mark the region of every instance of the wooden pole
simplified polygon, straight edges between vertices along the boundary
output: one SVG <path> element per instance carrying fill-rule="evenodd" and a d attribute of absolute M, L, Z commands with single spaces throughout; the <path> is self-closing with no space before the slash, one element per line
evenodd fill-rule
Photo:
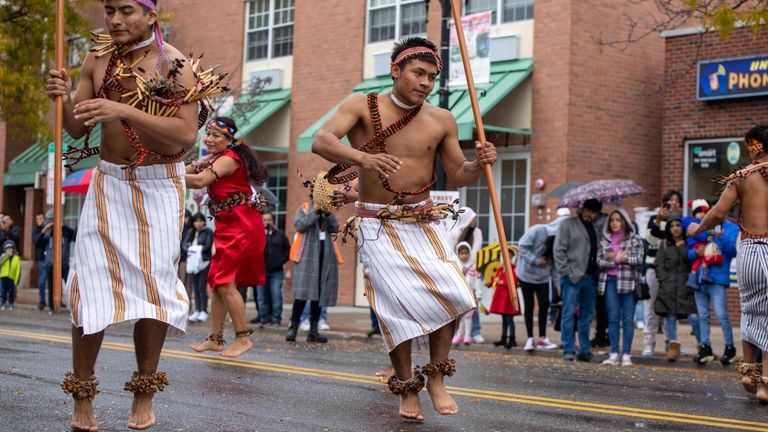
<path fill-rule="evenodd" d="M 63 120 L 64 100 L 62 95 L 55 98 L 54 149 L 55 158 L 54 169 L 54 202 L 53 209 L 54 213 L 53 228 L 53 270 L 52 274 L 53 300 L 53 307 L 56 312 L 60 312 L 62 292 L 62 264 L 61 260 L 62 250 L 62 186 L 63 132 Z M 64 40 L 65 0 L 56 0 L 55 60 L 56 71 L 61 71 L 64 67 Z"/>
<path fill-rule="evenodd" d="M 517 287 L 514 282 L 509 252 L 499 204 L 491 165 L 485 163 L 483 166 L 492 208 L 503 260 L 503 266 L 506 274 L 510 300 L 515 310 L 519 312 L 519 302 L 517 294 Z M 484 143 L 486 140 L 472 72 L 461 20 L 461 9 L 459 0 L 451 0 L 451 10 L 458 38 L 465 75 L 479 141 Z"/>

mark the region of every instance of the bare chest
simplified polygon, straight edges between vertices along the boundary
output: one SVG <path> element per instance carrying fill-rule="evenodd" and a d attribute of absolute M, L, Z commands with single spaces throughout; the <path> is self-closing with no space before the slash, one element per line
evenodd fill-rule
<path fill-rule="evenodd" d="M 397 128 L 395 132 L 386 138 L 384 142 L 387 153 L 406 159 L 421 159 L 434 157 L 445 135 L 444 130 L 431 119 L 428 113 L 421 112 L 403 128 Z M 359 148 L 369 142 L 375 134 L 373 123 L 369 117 L 350 133 L 350 141 L 355 147 Z M 381 112 L 381 124 L 382 130 L 386 130 L 389 126 L 397 122 L 400 118 L 392 113 Z M 371 150 L 372 153 L 378 150 Z"/>

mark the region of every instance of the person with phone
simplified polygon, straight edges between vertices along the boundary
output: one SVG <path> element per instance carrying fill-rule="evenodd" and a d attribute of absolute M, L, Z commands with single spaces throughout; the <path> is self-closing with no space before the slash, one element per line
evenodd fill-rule
<path fill-rule="evenodd" d="M 649 288 L 650 297 L 647 302 L 645 313 L 644 341 L 642 355 L 647 356 L 653 355 L 660 323 L 660 318 L 655 312 L 655 304 L 659 289 L 655 263 L 658 250 L 666 238 L 665 232 L 667 222 L 671 219 L 681 217 L 683 200 L 681 192 L 675 190 L 669 190 L 662 196 L 662 206 L 657 210 L 657 214 L 651 217 L 647 226 L 645 238 L 648 247 L 645 259 L 645 269 L 646 282 Z"/>

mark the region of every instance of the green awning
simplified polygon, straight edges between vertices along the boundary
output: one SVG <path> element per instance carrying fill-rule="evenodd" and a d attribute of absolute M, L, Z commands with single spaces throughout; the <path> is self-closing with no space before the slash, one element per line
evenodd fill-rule
<path fill-rule="evenodd" d="M 481 114 L 485 115 L 515 88 L 532 74 L 533 64 L 532 59 L 515 60 L 491 63 L 491 83 L 477 86 L 478 98 Z M 474 120 L 468 90 L 454 89 L 449 96 L 449 107 L 458 125 L 458 140 L 471 140 L 474 135 Z M 312 140 L 321 126 L 337 109 L 338 104 L 298 136 L 297 151 L 302 152 L 311 151 Z M 392 81 L 388 75 L 365 80 L 353 89 L 353 93 L 386 92 L 391 91 Z M 530 135 L 530 130 L 523 130 L 497 126 L 485 125 L 486 130 L 517 133 L 519 131 L 525 135 Z M 437 85 L 426 101 L 436 106 L 439 102 L 438 89 Z"/>
<path fill-rule="evenodd" d="M 276 90 L 266 91 L 254 97 L 249 95 L 243 96 L 234 103 L 233 111 L 239 111 L 238 107 L 247 106 L 252 103 L 254 98 L 258 104 L 256 108 L 239 114 L 232 118 L 236 121 L 238 128 L 237 136 L 245 136 L 249 134 L 271 116 L 291 101 L 291 93 L 290 89 Z M 232 117 L 232 111 L 224 116 Z"/>
<path fill-rule="evenodd" d="M 3 178 L 3 186 L 23 186 L 34 185 L 37 172 L 43 172 L 47 169 L 48 151 L 48 147 L 52 142 L 47 145 L 37 144 L 32 145 L 9 163 L 8 169 Z M 63 135 L 64 141 L 64 148 L 81 147 L 84 145 L 84 137 L 77 140 L 73 138 L 65 131 Z M 101 127 L 99 123 L 94 129 L 89 142 L 91 146 L 96 146 L 100 145 L 101 139 Z M 74 168 L 76 169 L 95 167 L 99 159 L 97 156 L 93 156 L 82 161 Z"/>

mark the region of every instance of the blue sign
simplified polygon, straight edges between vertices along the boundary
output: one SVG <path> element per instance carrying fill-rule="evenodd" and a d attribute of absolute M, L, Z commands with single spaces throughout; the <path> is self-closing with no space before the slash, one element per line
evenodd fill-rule
<path fill-rule="evenodd" d="M 768 95 L 768 55 L 752 57 L 711 61 L 699 61 L 697 69 L 697 99 L 702 101 L 723 99 L 746 98 L 764 95 Z"/>

